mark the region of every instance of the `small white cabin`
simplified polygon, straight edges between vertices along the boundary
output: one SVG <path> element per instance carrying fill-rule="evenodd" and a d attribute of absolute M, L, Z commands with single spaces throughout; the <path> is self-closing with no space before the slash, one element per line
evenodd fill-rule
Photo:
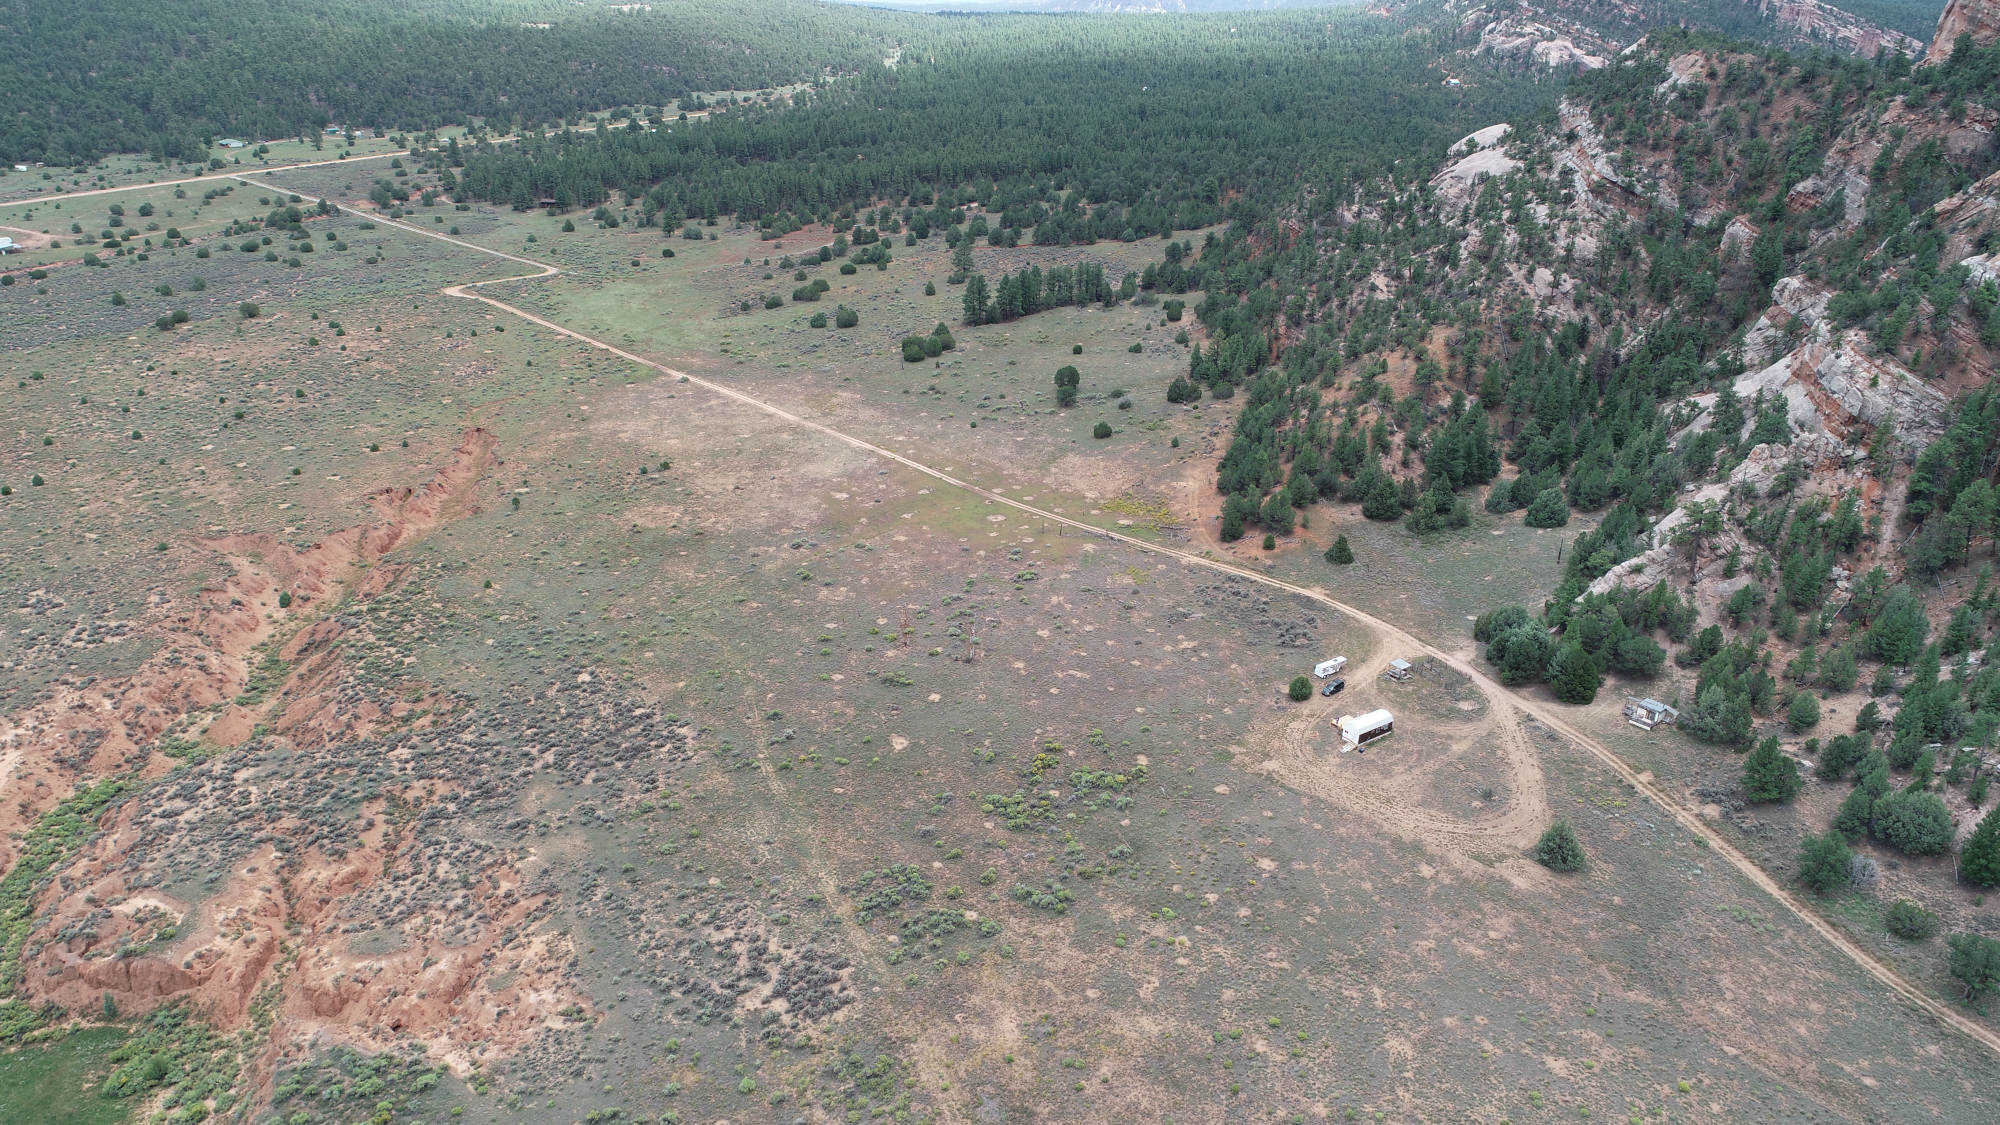
<path fill-rule="evenodd" d="M 1313 669 L 1314 676 L 1323 679 L 1336 675 L 1344 669 L 1348 661 L 1345 656 L 1335 656 L 1322 661 L 1316 664 Z"/>
<path fill-rule="evenodd" d="M 1393 680 L 1406 681 L 1412 678 L 1414 667 L 1409 660 L 1398 658 L 1389 662 L 1384 673 Z"/>
<path fill-rule="evenodd" d="M 1679 718 L 1677 709 L 1649 697 L 1644 699 L 1629 699 L 1623 710 L 1624 716 L 1630 724 L 1649 731 L 1660 725 L 1672 724 Z"/>
<path fill-rule="evenodd" d="M 1378 709 L 1358 716 L 1343 716 L 1337 722 L 1342 734 L 1344 745 L 1343 750 L 1358 748 L 1393 733 L 1394 725 L 1393 715 L 1387 709 Z"/>

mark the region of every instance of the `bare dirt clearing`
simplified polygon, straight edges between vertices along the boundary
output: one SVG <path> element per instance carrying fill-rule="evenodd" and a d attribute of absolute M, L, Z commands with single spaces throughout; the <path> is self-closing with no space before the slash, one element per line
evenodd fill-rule
<path fill-rule="evenodd" d="M 1394 636 L 1377 636 L 1378 646 L 1366 661 L 1346 673 L 1349 689 L 1331 698 L 1315 695 L 1267 733 L 1254 736 L 1243 756 L 1246 765 L 1263 770 L 1283 784 L 1369 818 L 1400 837 L 1477 868 L 1493 866 L 1516 880 L 1537 869 L 1521 863 L 1522 854 L 1550 821 L 1539 756 L 1505 697 L 1489 696 L 1482 705 L 1470 681 L 1458 680 L 1466 703 L 1483 716 L 1453 719 L 1467 713 L 1455 698 L 1444 707 L 1419 703 L 1416 685 L 1381 680 L 1381 672 L 1393 654 Z M 1385 706 L 1398 716 L 1396 735 L 1356 752 L 1343 750 L 1335 718 Z M 1458 815 L 1437 805 L 1443 795 L 1456 793 L 1480 809 L 1476 815 Z M 1442 673 L 1427 660 L 1414 673 L 1425 680 Z"/>

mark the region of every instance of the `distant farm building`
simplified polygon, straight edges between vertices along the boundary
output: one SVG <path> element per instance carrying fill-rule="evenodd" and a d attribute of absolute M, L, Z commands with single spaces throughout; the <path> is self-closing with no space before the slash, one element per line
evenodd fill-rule
<path fill-rule="evenodd" d="M 11 237 L 0 236 L 0 255 L 4 255 L 14 253 L 20 249 Z"/>
<path fill-rule="evenodd" d="M 1678 710 L 1650 697 L 1642 699 L 1628 699 L 1624 709 L 1624 715 L 1630 724 L 1649 730 L 1661 725 L 1673 724 L 1678 718 Z"/>
<path fill-rule="evenodd" d="M 218 142 L 219 147 L 227 149 L 240 149 L 246 147 L 247 142 L 234 138 L 225 138 Z"/>
<path fill-rule="evenodd" d="M 1343 670 L 1347 663 L 1347 657 L 1332 657 L 1316 664 L 1313 669 L 1314 677 L 1324 679 L 1337 674 Z"/>
<path fill-rule="evenodd" d="M 1398 658 L 1391 661 L 1385 669 L 1384 674 L 1390 678 L 1399 681 L 1407 681 L 1411 679 L 1415 668 L 1408 660 Z"/>
<path fill-rule="evenodd" d="M 1393 733 L 1394 727 L 1393 715 L 1385 709 L 1379 709 L 1357 716 L 1343 716 L 1336 722 L 1342 734 L 1343 752 L 1361 747 Z"/>

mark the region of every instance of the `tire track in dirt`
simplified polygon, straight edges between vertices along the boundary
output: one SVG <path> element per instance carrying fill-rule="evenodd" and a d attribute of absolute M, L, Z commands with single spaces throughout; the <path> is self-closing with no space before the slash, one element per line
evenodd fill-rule
<path fill-rule="evenodd" d="M 757 398 L 745 392 L 665 365 L 474 291 L 488 285 L 550 277 L 562 273 L 558 266 L 492 250 L 337 202 L 337 208 L 363 218 L 386 222 L 411 233 L 534 267 L 536 272 L 448 287 L 444 294 L 480 302 L 573 340 L 740 403 L 791 424 L 880 457 L 988 501 L 1125 546 L 1290 593 L 1340 613 L 1367 628 L 1377 639 L 1432 658 L 1467 677 L 1494 706 L 1494 722 L 1514 712 L 1533 718 L 1606 766 L 1833 947 L 1914 1007 L 2000 1056 L 2000 1033 L 1929 994 L 1856 943 L 1780 883 L 1699 816 L 1604 745 L 1569 723 L 1547 703 L 1511 692 L 1463 658 L 1428 643 L 1373 614 L 1335 599 L 1323 589 L 1296 584 L 1238 565 L 1142 539 L 1043 509 L 960 479 L 917 460 Z M 237 176 L 242 182 L 276 191 L 288 191 Z"/>

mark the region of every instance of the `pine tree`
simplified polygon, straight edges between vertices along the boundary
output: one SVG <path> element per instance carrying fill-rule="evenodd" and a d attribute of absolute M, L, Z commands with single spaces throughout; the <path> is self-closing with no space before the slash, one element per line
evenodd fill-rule
<path fill-rule="evenodd" d="M 1787 726 L 1793 733 L 1803 733 L 1818 724 L 1821 713 L 1817 697 L 1808 692 L 1801 691 L 1794 694 L 1787 711 Z"/>
<path fill-rule="evenodd" d="M 1389 522 L 1400 518 L 1403 511 L 1394 482 L 1385 474 L 1378 474 L 1372 486 L 1364 497 L 1361 512 L 1368 519 Z"/>
<path fill-rule="evenodd" d="M 1579 840 L 1566 822 L 1557 820 L 1543 833 L 1531 852 L 1535 860 L 1553 871 L 1564 873 L 1582 871 L 1587 865 L 1587 859 Z"/>
<path fill-rule="evenodd" d="M 2000 884 L 2000 806 L 1985 814 L 1962 848 L 1959 867 L 1959 879 L 1976 886 L 1992 887 Z"/>
<path fill-rule="evenodd" d="M 1887 665 L 1907 665 L 1921 653 L 1928 638 L 1929 626 L 1922 604 L 1908 588 L 1900 585 L 1890 591 L 1881 611 L 1865 638 L 1868 652 Z"/>
<path fill-rule="evenodd" d="M 1537 494 L 1524 516 L 1525 526 L 1536 528 L 1553 528 L 1565 526 L 1569 518 L 1569 506 L 1561 491 L 1555 488 L 1548 488 Z"/>
<path fill-rule="evenodd" d="M 1563 702 L 1580 705 L 1592 702 L 1602 682 L 1602 674 L 1595 661 L 1578 643 L 1571 641 L 1558 649 L 1549 663 L 1547 675 L 1553 695 Z"/>
<path fill-rule="evenodd" d="M 986 279 L 980 274 L 973 274 L 967 281 L 963 296 L 963 313 L 965 322 L 969 325 L 977 325 L 985 323 L 991 319 L 990 299 Z"/>
<path fill-rule="evenodd" d="M 1756 803 L 1787 803 L 1798 793 L 1802 783 L 1796 763 L 1781 752 L 1777 737 L 1766 737 L 1745 760 L 1743 786 L 1747 800 Z"/>
<path fill-rule="evenodd" d="M 1348 565 L 1354 562 L 1355 558 L 1346 536 L 1340 534 L 1325 556 L 1328 562 L 1337 565 Z"/>
<path fill-rule="evenodd" d="M 1501 682 L 1509 686 L 1518 686 L 1538 681 L 1545 676 L 1556 646 L 1546 631 L 1540 624 L 1524 623 L 1496 636 L 1488 646 L 1485 654 L 1488 661 L 1496 667 Z"/>
<path fill-rule="evenodd" d="M 1866 833 L 1873 814 L 1874 796 L 1865 785 L 1857 785 L 1839 807 L 1831 823 L 1832 832 L 1849 839 L 1858 838 Z"/>

